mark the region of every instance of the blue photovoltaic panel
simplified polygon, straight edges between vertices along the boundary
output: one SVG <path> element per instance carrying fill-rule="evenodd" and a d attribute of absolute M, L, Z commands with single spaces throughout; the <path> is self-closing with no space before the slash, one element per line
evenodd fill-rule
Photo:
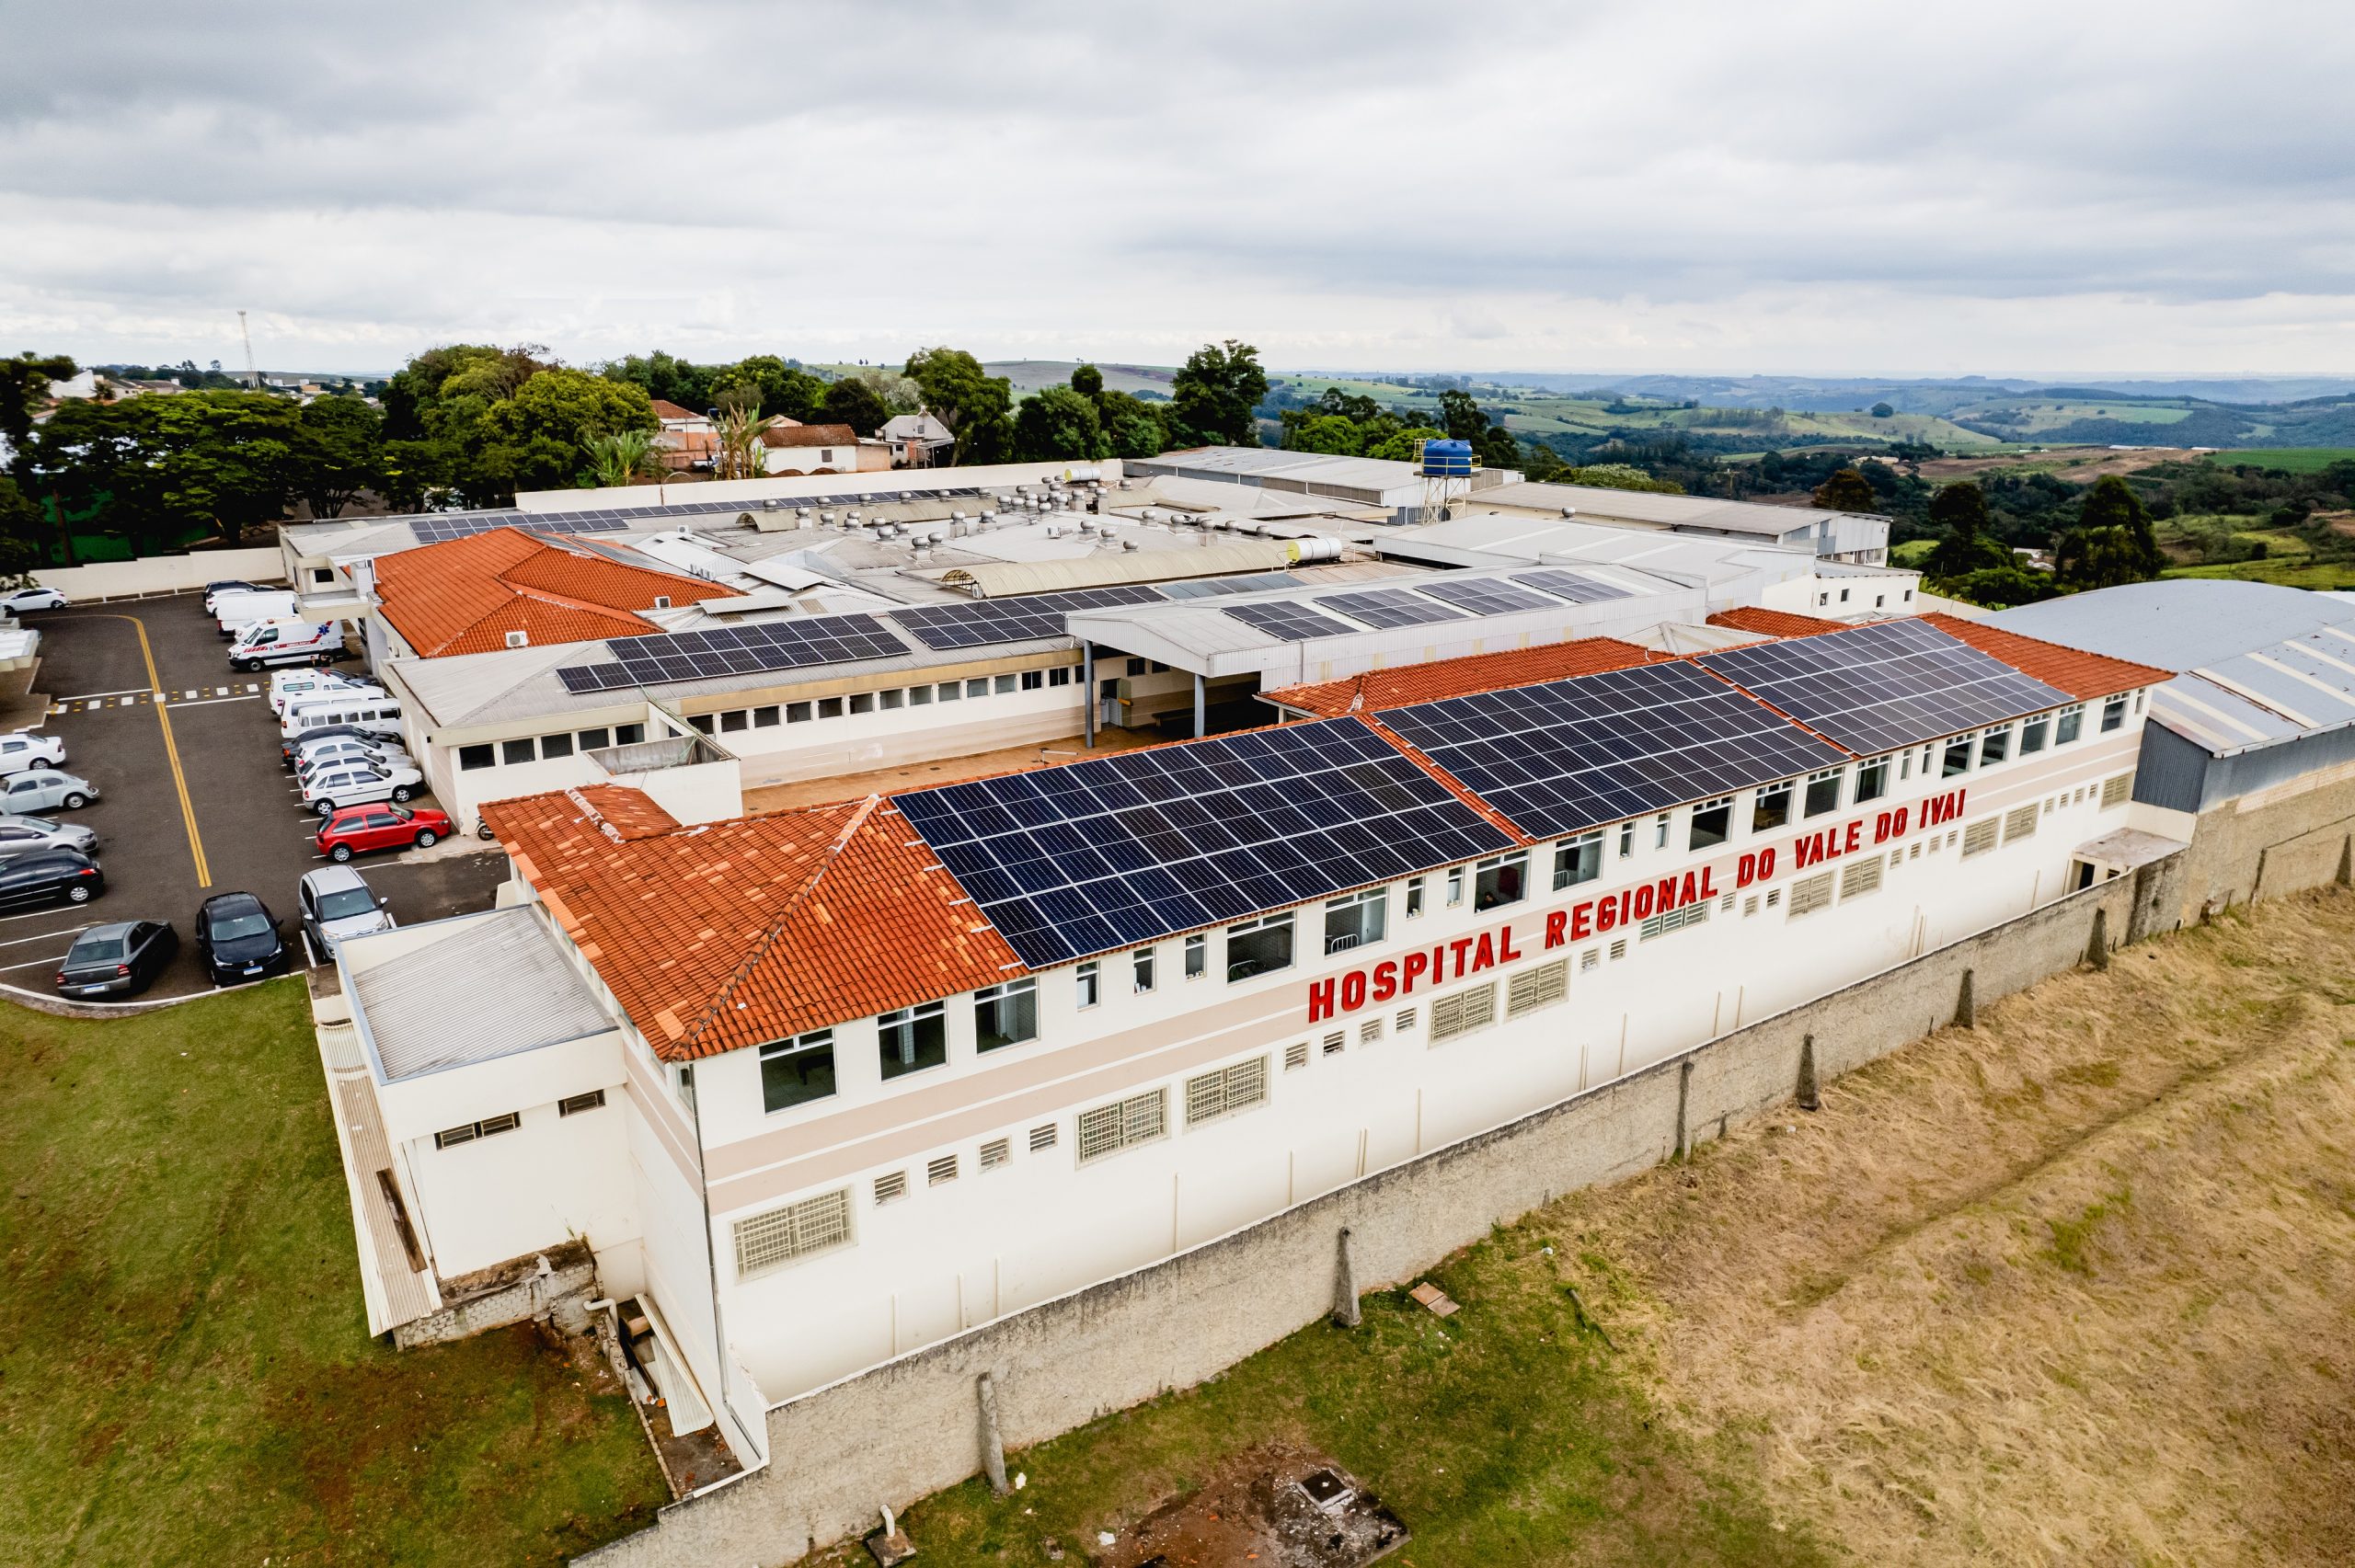
<path fill-rule="evenodd" d="M 706 630 L 613 639 L 608 643 L 615 663 L 560 668 L 557 677 L 574 692 L 693 681 L 838 662 L 907 656 L 909 647 L 873 615 L 864 612 L 786 619 Z"/>
<path fill-rule="evenodd" d="M 1222 607 L 1224 613 L 1261 632 L 1289 642 L 1321 636 L 1347 635 L 1359 629 L 1295 602 L 1286 601 L 1264 601 Z"/>
<path fill-rule="evenodd" d="M 1494 578 L 1456 578 L 1442 577 L 1417 584 L 1417 591 L 1442 600 L 1479 615 L 1490 615 L 1556 607 L 1557 601 Z"/>
<path fill-rule="evenodd" d="M 1285 572 L 1260 572 L 1235 576 L 1190 579 L 1165 582 L 1158 585 L 1161 595 L 1176 601 L 1230 594 L 1299 588 L 1304 585 L 1301 578 Z"/>
<path fill-rule="evenodd" d="M 1630 590 L 1566 569 L 1549 568 L 1512 574 L 1511 579 L 1574 603 L 1586 603 L 1632 596 Z"/>
<path fill-rule="evenodd" d="M 893 796 L 894 803 L 1024 962 L 1038 967 L 1153 941 L 1506 849 L 1509 837 L 1360 720 L 1342 718 L 1205 739 Z"/>
<path fill-rule="evenodd" d="M 1067 635 L 1064 617 L 1071 612 L 1103 607 L 1156 602 L 1164 598 L 1158 589 L 1146 584 L 1110 587 L 920 606 L 890 612 L 890 616 L 932 649 L 946 650 Z"/>
<path fill-rule="evenodd" d="M 1844 752 L 1687 664 L 1664 663 L 1583 676 L 1541 685 L 1474 694 L 1385 712 L 1382 721 L 1533 836 L 1545 837 L 1615 821 L 1839 763 Z"/>
<path fill-rule="evenodd" d="M 1403 589 L 1384 589 L 1358 592 L 1324 595 L 1311 601 L 1313 605 L 1337 612 L 1374 627 L 1383 628 L 1465 619 L 1461 612 Z"/>
<path fill-rule="evenodd" d="M 1700 656 L 1696 661 L 1856 753 L 1870 755 L 2069 703 L 2074 699 L 1919 620 L 1880 622 L 1816 635 L 1784 639 Z"/>

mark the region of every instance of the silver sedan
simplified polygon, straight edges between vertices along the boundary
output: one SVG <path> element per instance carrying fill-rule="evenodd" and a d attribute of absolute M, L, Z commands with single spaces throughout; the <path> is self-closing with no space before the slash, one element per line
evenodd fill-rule
<path fill-rule="evenodd" d="M 68 824 L 40 817 L 9 815 L 0 817 L 0 857 L 44 848 L 68 848 L 86 854 L 95 854 L 98 836 L 92 829 L 77 824 Z"/>

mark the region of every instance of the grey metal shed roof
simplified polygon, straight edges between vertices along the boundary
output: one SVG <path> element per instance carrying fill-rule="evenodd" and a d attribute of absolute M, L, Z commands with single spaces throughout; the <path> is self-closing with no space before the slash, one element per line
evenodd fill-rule
<path fill-rule="evenodd" d="M 519 907 L 447 921 L 445 934 L 372 967 L 350 969 L 354 1018 L 385 1082 L 464 1065 L 482 1062 L 603 1032 L 615 1026 L 532 908 Z"/>
<path fill-rule="evenodd" d="M 1452 504 L 1458 512 L 1504 507 L 1558 513 L 1567 506 L 1580 514 L 1670 527 L 1696 528 L 1780 538 L 1796 531 L 1810 531 L 1830 519 L 1855 515 L 1709 498 L 1523 481 L 1479 490 Z"/>

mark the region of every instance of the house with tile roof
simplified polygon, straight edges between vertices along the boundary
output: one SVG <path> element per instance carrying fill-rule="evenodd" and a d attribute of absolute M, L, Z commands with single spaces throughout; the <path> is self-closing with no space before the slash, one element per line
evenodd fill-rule
<path fill-rule="evenodd" d="M 762 430 L 765 473 L 775 475 L 798 475 L 882 471 L 893 467 L 888 444 L 859 437 L 852 426 L 837 424 L 800 424 L 778 421 Z"/>

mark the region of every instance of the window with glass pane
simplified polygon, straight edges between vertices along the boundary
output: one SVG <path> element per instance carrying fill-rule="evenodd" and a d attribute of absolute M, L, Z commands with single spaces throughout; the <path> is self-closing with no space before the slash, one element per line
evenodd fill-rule
<path fill-rule="evenodd" d="M 714 732 L 715 724 L 714 715 L 709 714 L 688 715 L 687 721 L 691 727 L 703 734 L 709 735 Z"/>
<path fill-rule="evenodd" d="M 1184 977 L 1189 979 L 1201 977 L 1207 970 L 1207 935 L 1197 933 L 1185 938 L 1183 966 Z"/>
<path fill-rule="evenodd" d="M 1446 902 L 1451 907 L 1459 905 L 1463 902 L 1465 875 L 1463 867 L 1453 867 L 1448 872 L 1446 888 Z"/>
<path fill-rule="evenodd" d="M 943 1065 L 946 1060 L 945 1003 L 936 1001 L 879 1015 L 879 1050 L 882 1077 L 886 1080 Z"/>
<path fill-rule="evenodd" d="M 1557 844 L 1555 859 L 1553 888 L 1558 890 L 1599 878 L 1603 853 L 1603 835 L 1599 830 L 1580 835 Z"/>
<path fill-rule="evenodd" d="M 843 699 L 839 697 L 819 699 L 817 705 L 820 719 L 840 718 L 844 714 L 844 705 Z"/>
<path fill-rule="evenodd" d="M 459 747 L 458 755 L 459 764 L 462 771 L 471 771 L 493 766 L 495 762 L 494 748 L 488 742 Z"/>
<path fill-rule="evenodd" d="M 899 709 L 904 705 L 905 694 L 902 689 L 887 689 L 879 693 L 880 706 L 885 710 Z"/>
<path fill-rule="evenodd" d="M 2108 733 L 2120 727 L 2126 715 L 2129 698 L 2125 693 L 2108 698 L 2104 705 L 2099 730 L 2104 733 Z"/>
<path fill-rule="evenodd" d="M 1387 888 L 1375 887 L 1327 902 L 1325 907 L 1325 951 L 1327 955 L 1383 941 L 1386 929 Z"/>
<path fill-rule="evenodd" d="M 1688 844 L 1689 850 L 1698 850 L 1722 844 L 1729 835 L 1732 801 L 1729 797 L 1695 806 L 1691 817 Z"/>
<path fill-rule="evenodd" d="M 535 739 L 528 738 L 517 739 L 511 739 L 501 742 L 501 759 L 504 763 L 511 765 L 530 762 L 535 759 Z"/>
<path fill-rule="evenodd" d="M 959 701 L 962 695 L 962 687 L 958 681 L 944 682 L 936 687 L 937 701 L 944 703 Z"/>
<path fill-rule="evenodd" d="M 810 701 L 790 703 L 787 704 L 787 720 L 788 724 L 798 724 L 810 721 L 813 716 L 813 705 Z"/>
<path fill-rule="evenodd" d="M 2083 704 L 2061 710 L 2058 717 L 2054 740 L 2056 746 L 2068 744 L 2077 739 L 2081 733 L 2085 712 Z"/>
<path fill-rule="evenodd" d="M 1791 818 L 1794 785 L 1788 781 L 1760 788 L 1756 793 L 1753 804 L 1752 832 L 1768 831 L 1787 825 Z"/>
<path fill-rule="evenodd" d="M 1156 950 L 1153 948 L 1139 949 L 1132 954 L 1133 990 L 1139 993 L 1150 992 L 1155 989 Z"/>
<path fill-rule="evenodd" d="M 1407 886 L 1405 915 L 1409 919 L 1419 917 L 1424 912 L 1426 895 L 1426 877 L 1419 876 L 1409 880 Z"/>
<path fill-rule="evenodd" d="M 599 727 L 579 731 L 578 741 L 580 749 L 584 751 L 603 749 L 611 744 L 610 729 Z"/>
<path fill-rule="evenodd" d="M 773 727 L 779 727 L 781 720 L 780 707 L 775 705 L 764 705 L 752 710 L 753 728 Z"/>
<path fill-rule="evenodd" d="M 1655 849 L 1664 849 L 1668 845 L 1671 826 L 1672 813 L 1660 813 L 1655 819 Z"/>
<path fill-rule="evenodd" d="M 1100 962 L 1090 959 L 1076 966 L 1075 972 L 1076 1006 L 1082 1011 L 1096 1006 L 1100 999 Z"/>
<path fill-rule="evenodd" d="M 1036 979 L 1027 978 L 976 990 L 975 997 L 976 1050 L 985 1052 L 1037 1038 Z M 1093 1005 L 1096 966 L 1092 963 L 1084 967 L 1089 972 L 1083 985 L 1083 1005 Z"/>
<path fill-rule="evenodd" d="M 1844 769 L 1831 769 L 1810 775 L 1807 780 L 1802 804 L 1803 816 L 1810 818 L 1835 810 L 1839 807 Z"/>
<path fill-rule="evenodd" d="M 833 1031 L 821 1030 L 762 1046 L 759 1056 L 764 1111 L 775 1112 L 832 1096 L 836 1091 Z"/>
<path fill-rule="evenodd" d="M 856 715 L 866 715 L 875 711 L 876 702 L 875 694 L 871 692 L 853 693 L 849 699 L 849 713 Z"/>
<path fill-rule="evenodd" d="M 574 738 L 570 733 L 546 736 L 540 738 L 541 754 L 544 760 L 557 760 L 573 755 Z"/>
<path fill-rule="evenodd" d="M 641 722 L 616 726 L 615 729 L 615 743 L 618 745 L 638 744 L 645 739 L 645 727 Z"/>
<path fill-rule="evenodd" d="M 2028 720 L 2021 730 L 2019 752 L 2023 757 L 2039 753 L 2046 748 L 2051 733 L 2051 715 L 2041 715 Z"/>
<path fill-rule="evenodd" d="M 1519 901 L 1526 896 L 1528 854 L 1525 851 L 1480 861 L 1474 869 L 1474 907 L 1477 910 L 1486 910 Z"/>
<path fill-rule="evenodd" d="M 1289 968 L 1293 961 L 1293 921 L 1289 910 L 1227 928 L 1227 978 L 1230 983 Z"/>
<path fill-rule="evenodd" d="M 1860 805 L 1883 797 L 1888 793 L 1890 759 L 1885 756 L 1866 761 L 1858 767 L 1855 801 Z"/>
<path fill-rule="evenodd" d="M 1953 777 L 1967 772 L 1971 764 L 1973 743 L 1971 738 L 1967 737 L 1947 741 L 1945 745 L 1941 768 L 1941 777 Z"/>
<path fill-rule="evenodd" d="M 2011 729 L 2007 726 L 1991 728 L 1982 733 L 1980 743 L 1979 765 L 1984 767 L 2005 761 L 2009 754 Z"/>
<path fill-rule="evenodd" d="M 908 688 L 908 699 L 911 705 L 929 705 L 934 700 L 934 690 L 930 685 Z"/>
<path fill-rule="evenodd" d="M 1632 854 L 1635 833 L 1635 823 L 1631 820 L 1621 825 L 1618 847 L 1618 854 L 1621 859 L 1629 858 Z"/>
<path fill-rule="evenodd" d="M 721 733 L 734 733 L 743 731 L 749 727 L 749 710 L 734 710 L 719 715 Z"/>

